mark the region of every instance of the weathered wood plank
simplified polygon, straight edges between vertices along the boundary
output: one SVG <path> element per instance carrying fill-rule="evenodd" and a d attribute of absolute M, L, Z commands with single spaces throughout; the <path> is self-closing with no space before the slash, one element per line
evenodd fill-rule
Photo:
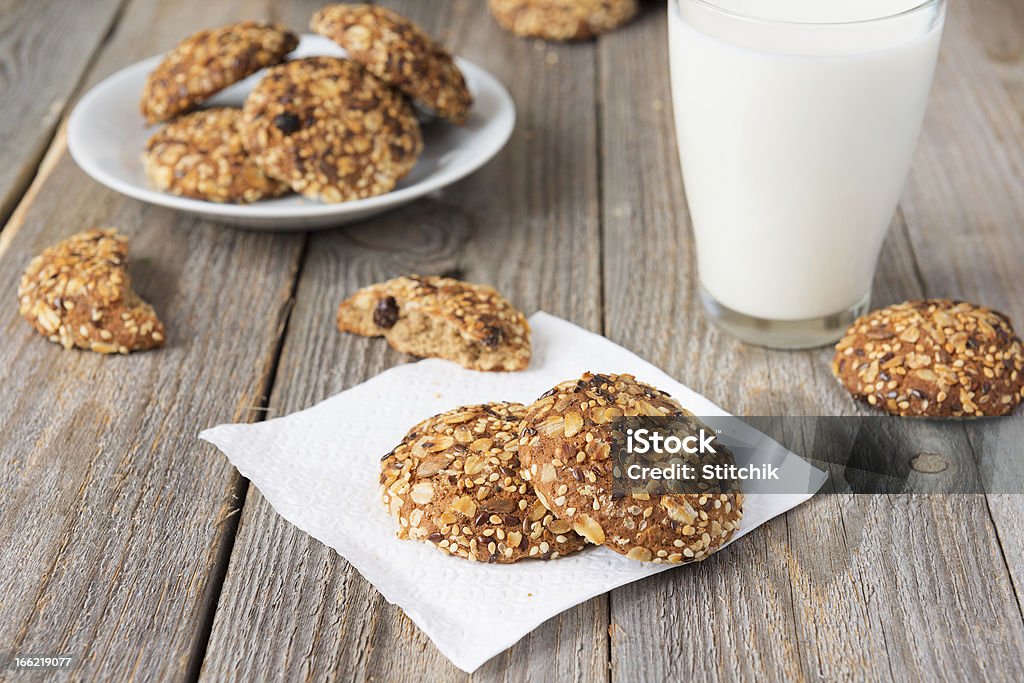
<path fill-rule="evenodd" d="M 3 499 L 0 503 L 0 528 L 6 541 L 0 554 L 0 636 L 6 652 L 59 652 L 76 656 L 74 676 L 84 680 L 164 680 L 187 678 L 206 639 L 211 599 L 216 597 L 237 515 L 238 475 L 228 463 L 194 438 L 201 428 L 222 421 L 252 418 L 268 386 L 304 238 L 247 233 L 202 222 L 166 210 L 150 208 L 100 188 L 76 168 L 59 138 L 42 174 L 3 236 L 0 285 L 8 303 L 0 319 L 4 342 L 0 349 L 0 420 Z M 22 268 L 43 246 L 93 225 L 116 225 L 132 237 L 133 273 L 138 291 L 152 302 L 168 327 L 167 348 L 128 357 L 106 357 L 80 352 L 66 352 L 36 336 L 17 315 L 12 296 Z M 221 5 L 194 0 L 180 3 L 133 2 L 89 78 L 90 84 L 118 68 L 168 47 L 187 32 L 229 19 Z M 264 3 L 237 3 L 233 10 L 260 17 Z"/>
<path fill-rule="evenodd" d="M 696 567 L 680 569 L 616 591 L 612 597 L 612 673 L 618 680 L 662 680 L 691 676 L 699 670 L 705 679 L 792 678 L 890 678 L 912 670 L 919 676 L 976 677 L 985 673 L 1019 677 L 1024 631 L 984 497 L 832 496 L 823 496 L 769 524 L 728 551 Z M 682 185 L 675 154 L 666 69 L 651 69 L 652 64 L 667 65 L 663 8 L 650 8 L 640 23 L 602 39 L 600 53 L 603 113 L 606 335 L 640 353 L 728 409 L 741 414 L 863 414 L 830 378 L 827 350 L 794 353 L 774 352 L 745 346 L 718 333 L 703 320 L 696 294 L 696 270 Z M 876 286 L 876 304 L 923 294 L 960 294 L 965 288 L 939 292 L 933 280 L 919 278 L 917 238 L 922 235 L 950 262 L 950 242 L 975 281 L 986 279 L 974 254 L 980 249 L 998 250 L 1015 214 L 1005 198 L 989 209 L 990 242 L 964 254 L 953 221 L 967 211 L 966 192 L 940 202 L 937 196 L 975 169 L 945 160 L 940 185 L 921 187 L 941 171 L 929 155 L 937 143 L 926 134 L 904 210 L 887 244 Z M 965 136 L 957 151 L 973 165 L 995 150 L 977 150 L 953 114 L 939 105 L 928 120 L 932 131 L 939 116 Z M 947 53 L 936 88 L 962 100 L 970 83 L 951 77 Z M 956 45 L 969 44 L 954 13 L 949 38 Z M 926 222 L 915 208 L 915 192 L 931 204 Z M 1014 171 L 1004 167 L 985 176 L 987 181 L 1001 172 L 1001 183 L 1013 182 Z M 921 267 L 927 276 L 937 259 Z"/>
<path fill-rule="evenodd" d="M 542 308 L 595 330 L 600 326 L 594 52 L 592 45 L 539 49 L 499 31 L 480 2 L 424 3 L 388 2 L 446 40 L 453 49 L 491 70 L 509 87 L 519 107 L 517 130 L 507 147 L 491 165 L 437 197 L 351 229 L 312 236 L 270 406 L 273 416 L 301 409 L 405 360 L 380 341 L 341 336 L 332 325 L 337 302 L 359 286 L 401 274 L 454 272 L 469 280 L 493 283 L 529 312 Z M 205 680 L 253 679 L 273 670 L 308 679 L 450 680 L 460 674 L 396 607 L 389 605 L 336 553 L 283 522 L 254 488 L 249 492 L 203 670 Z M 523 680 L 595 680 L 607 676 L 607 602 L 601 597 L 557 617 L 481 669 L 476 678 Z"/>
<path fill-rule="evenodd" d="M 727 408 L 768 403 L 774 391 L 765 351 L 722 339 L 702 318 L 694 284 L 695 266 L 675 145 L 667 71 L 664 7 L 650 7 L 636 23 L 600 41 L 604 165 L 603 185 L 606 336 L 644 356 Z M 775 522 L 758 534 L 699 565 L 668 572 L 614 591 L 611 602 L 612 678 L 619 680 L 675 680 L 699 674 L 702 680 L 799 677 L 804 657 L 794 640 L 795 620 L 786 561 L 789 543 L 784 522 Z M 747 381 L 722 381 L 722 368 L 729 368 L 727 376 Z M 758 642 L 747 644 L 753 633 Z"/>
<path fill-rule="evenodd" d="M 0 291 L 12 292 L 22 265 L 42 246 L 89 224 L 121 224 L 133 237 L 137 285 L 169 322 L 171 344 L 164 351 L 122 359 L 61 352 L 32 335 L 10 308 L 0 322 L 7 343 L 0 349 L 1 527 L 11 541 L 0 550 L 0 566 L 19 569 L 0 576 L 0 641 L 19 651 L 63 650 L 79 657 L 78 678 L 180 678 L 195 673 L 236 520 L 243 519 L 203 672 L 210 679 L 264 678 L 272 670 L 312 678 L 450 678 L 458 674 L 416 629 L 334 553 L 283 523 L 254 490 L 240 516 L 237 475 L 213 449 L 194 444 L 195 431 L 220 421 L 256 418 L 270 373 L 303 238 L 228 232 L 102 192 L 72 166 L 59 136 L 30 193 L 0 237 Z M 826 351 L 785 354 L 744 347 L 709 330 L 699 314 L 685 206 L 674 152 L 666 74 L 662 10 L 653 4 L 641 22 L 598 43 L 602 135 L 593 120 L 594 47 L 536 47 L 498 32 L 477 2 L 457 0 L 443 10 L 410 0 L 400 5 L 509 83 L 520 106 L 519 131 L 498 161 L 446 193 L 360 227 L 318 236 L 311 242 L 270 408 L 275 415 L 300 409 L 403 360 L 378 341 L 344 338 L 333 330 L 333 308 L 343 295 L 366 282 L 410 271 L 453 272 L 499 285 L 528 310 L 543 308 L 601 330 L 598 210 L 605 220 L 606 332 L 728 408 L 746 414 L 859 413 L 829 377 Z M 627 680 L 685 676 L 841 678 L 922 675 L 1020 678 L 1024 639 L 1014 593 L 1024 596 L 1024 516 L 1020 497 L 828 497 L 818 498 L 712 560 L 619 590 L 611 597 L 613 677 Z M 1024 123 L 1016 5 L 1010 0 L 955 3 L 919 157 L 876 281 L 876 304 L 921 295 L 959 295 L 1001 307 L 1022 324 Z M 608 601 L 600 598 L 553 620 L 482 669 L 479 678 L 605 678 Z M 88 81 L 173 44 L 191 30 L 237 18 L 269 16 L 265 3 L 163 3 L 135 0 Z M 1019 469 L 1024 427 L 1019 415 L 1004 426 L 995 465 Z M 298 29 L 319 1 L 274 11 Z M 597 199 L 597 142 L 606 154 Z"/>
<path fill-rule="evenodd" d="M 1015 105 L 1014 110 L 1024 119 L 1024 4 L 1011 0 L 972 0 L 956 10 L 963 19 L 969 22 L 974 45 L 983 50 L 988 62 L 987 70 L 997 75 L 1006 87 Z"/>
<path fill-rule="evenodd" d="M 1012 0 L 989 0 L 979 3 L 951 2 L 940 65 L 916 166 L 902 203 L 915 253 L 929 296 L 954 296 L 978 302 L 1003 310 L 1015 321 L 1018 334 L 1024 331 L 1024 172 L 1024 7 Z M 999 434 L 976 444 L 984 459 L 983 470 L 1000 472 L 997 494 L 1023 490 L 1024 462 L 1020 456 L 1024 439 L 1024 414 L 1020 411 L 990 428 L 989 434 Z M 988 495 L 988 510 L 997 531 L 1001 554 L 1009 568 L 1020 610 L 1024 605 L 1024 495 Z"/>
<path fill-rule="evenodd" d="M 99 0 L 80 4 L 75 11 L 68 11 L 68 4 L 59 0 L 2 0 L 0 4 L 0 102 L 0 157 L 4 162 L 0 167 L 0 230 L 32 178 L 54 134 L 69 99 L 81 81 L 95 54 L 116 21 L 124 0 Z"/>

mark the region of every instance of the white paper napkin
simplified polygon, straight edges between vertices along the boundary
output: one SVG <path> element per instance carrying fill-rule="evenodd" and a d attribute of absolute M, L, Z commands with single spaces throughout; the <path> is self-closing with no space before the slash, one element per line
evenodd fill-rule
<path fill-rule="evenodd" d="M 475 563 L 445 554 L 425 543 L 398 540 L 378 493 L 379 462 L 416 422 L 456 406 L 502 400 L 529 403 L 555 384 L 590 371 L 605 373 L 628 373 L 671 394 L 697 416 L 727 415 L 723 410 L 632 353 L 598 335 L 542 312 L 531 317 L 533 358 L 528 371 L 512 373 L 475 372 L 446 361 L 430 359 L 398 366 L 299 413 L 255 424 L 227 424 L 203 431 L 199 437 L 216 445 L 286 520 L 336 550 L 392 603 L 399 605 L 457 667 L 470 673 L 553 616 L 598 594 L 673 567 L 635 562 L 606 549 L 597 547 L 553 561 L 524 561 L 510 565 Z M 752 495 L 746 498 L 744 519 L 734 541 L 768 520 L 807 500 L 811 495 Z M 791 475 L 806 476 L 816 492 L 825 475 L 794 454 L 782 450 L 782 465 Z"/>

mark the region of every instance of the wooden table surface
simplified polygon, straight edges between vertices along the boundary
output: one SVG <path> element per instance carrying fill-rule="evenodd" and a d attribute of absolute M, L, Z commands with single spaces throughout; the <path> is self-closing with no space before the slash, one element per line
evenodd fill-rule
<path fill-rule="evenodd" d="M 0 0 L 0 487 L 0 655 L 57 652 L 77 657 L 71 677 L 84 680 L 449 679 L 465 677 L 337 554 L 286 523 L 198 432 L 217 423 L 263 419 L 299 410 L 406 360 L 380 341 L 341 335 L 332 327 L 336 303 L 359 286 L 404 273 L 447 273 L 494 284 L 528 312 L 543 309 L 608 336 L 738 415 L 863 414 L 828 374 L 829 351 L 779 352 L 744 346 L 707 326 L 695 293 L 695 263 L 675 145 L 667 76 L 664 3 L 648 2 L 638 22 L 593 42 L 565 46 L 517 39 L 497 28 L 481 0 L 388 1 L 501 78 L 518 104 L 517 129 L 505 150 L 481 171 L 437 195 L 357 226 L 310 234 L 261 234 L 228 228 L 119 196 L 86 177 L 68 155 L 63 125 L 74 101 L 108 74 L 169 47 L 194 30 L 245 18 L 278 20 L 300 29 L 323 0 L 175 0 Z M 553 618 L 476 673 L 478 680 L 665 680 L 1024 679 L 1024 496 L 821 495 L 707 561 L 625 586 Z M 1019 0 L 953 0 L 930 108 L 906 192 L 881 259 L 874 304 L 924 295 L 962 297 L 999 308 L 1024 325 L 1024 5 Z M 16 280 L 33 254 L 74 231 L 116 225 L 131 236 L 135 283 L 168 325 L 168 346 L 156 352 L 117 357 L 63 351 L 34 334 L 16 312 Z M 1019 468 L 1024 446 L 1024 415 L 1001 424 L 996 461 Z"/>

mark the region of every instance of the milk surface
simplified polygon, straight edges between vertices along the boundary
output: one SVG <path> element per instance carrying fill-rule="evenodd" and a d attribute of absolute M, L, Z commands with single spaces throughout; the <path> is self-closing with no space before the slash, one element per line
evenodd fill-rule
<path fill-rule="evenodd" d="M 672 89 L 680 158 L 695 234 L 701 284 L 719 303 L 746 315 L 775 320 L 801 320 L 831 315 L 854 305 L 869 292 L 880 248 L 900 197 L 926 106 L 940 42 L 942 15 L 911 13 L 903 19 L 833 26 L 803 24 L 786 26 L 709 11 L 687 0 L 669 0 L 669 29 Z M 766 19 L 845 22 L 891 14 L 916 4 L 901 0 L 784 0 L 749 2 L 740 1 L 716 3 Z"/>

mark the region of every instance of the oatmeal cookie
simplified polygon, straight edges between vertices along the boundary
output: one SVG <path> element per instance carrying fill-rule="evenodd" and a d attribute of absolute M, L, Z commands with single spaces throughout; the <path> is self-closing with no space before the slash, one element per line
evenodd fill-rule
<path fill-rule="evenodd" d="M 909 301 L 870 312 L 856 320 L 836 346 L 832 366 L 833 374 L 854 397 L 878 409 L 900 416 L 975 417 L 1008 415 L 1019 405 L 1024 397 L 1024 349 L 1008 318 L 997 311 L 971 303 L 941 299 L 926 299 Z"/>
<path fill-rule="evenodd" d="M 280 63 L 298 44 L 298 37 L 280 25 L 245 21 L 210 30 L 202 30 L 186 38 L 173 49 L 147 78 L 140 102 L 141 112 L 149 124 L 168 120 L 191 110 L 200 103 L 227 87 L 266 67 Z"/>
<path fill-rule="evenodd" d="M 411 107 L 402 96 L 351 60 L 328 57 L 312 57 L 272 67 L 245 101 L 242 124 L 243 142 L 267 175 L 288 183 L 293 190 L 305 196 L 331 203 L 360 199 L 388 192 L 412 169 L 422 149 L 422 138 L 418 122 Z"/>
<path fill-rule="evenodd" d="M 742 493 L 652 495 L 644 492 L 620 497 L 613 489 L 613 421 L 625 416 L 691 416 L 672 397 L 627 375 L 603 375 L 587 373 L 580 378 L 557 385 L 528 408 L 520 434 L 519 449 L 524 478 L 534 486 L 540 500 L 558 518 L 568 522 L 591 543 L 601 544 L 632 559 L 660 563 L 682 563 L 703 560 L 732 538 L 742 517 Z"/>
<path fill-rule="evenodd" d="M 361 289 L 339 306 L 336 323 L 341 331 L 367 336 L 384 336 L 396 350 L 420 357 L 436 357 L 451 360 L 470 369 L 490 371 L 513 371 L 525 369 L 530 361 L 530 329 L 525 316 L 490 286 L 472 284 L 449 278 L 416 275 L 397 278 Z"/>
<path fill-rule="evenodd" d="M 383 81 L 397 88 L 421 105 L 458 124 L 465 123 L 472 105 L 472 99 L 462 73 L 451 56 L 420 27 L 406 17 L 386 8 L 362 4 L 338 4 L 324 7 L 315 14 L 311 23 L 312 30 L 336 42 L 346 50 L 350 57 Z"/>
<path fill-rule="evenodd" d="M 399 538 L 428 541 L 445 552 L 472 560 L 509 564 L 525 558 L 552 559 L 581 549 L 586 544 L 566 523 L 554 518 L 519 475 L 517 430 L 525 407 L 511 402 L 459 407 L 431 418 L 413 427 L 403 441 L 382 459 L 380 480 L 382 500 L 396 521 Z"/>
<path fill-rule="evenodd" d="M 159 190 L 182 196 L 216 202 L 250 202 L 287 193 L 290 189 L 287 184 L 267 177 L 243 147 L 240 131 L 241 109 L 218 108 L 195 112 L 175 120 L 161 128 L 147 142 L 143 158 L 148 177 Z"/>
<path fill-rule="evenodd" d="M 502 27 L 518 36 L 539 38 L 557 41 L 566 41 L 588 39 L 622 26 L 634 18 L 639 8 L 637 0 L 489 0 L 491 13 Z"/>
<path fill-rule="evenodd" d="M 21 279 L 18 290 L 20 312 L 40 334 L 68 349 L 75 347 L 102 353 L 126 353 L 163 346 L 165 340 L 164 328 L 153 309 L 132 290 L 126 267 L 128 246 L 126 237 L 118 234 L 113 227 L 82 232 L 46 249 L 32 260 Z"/>

